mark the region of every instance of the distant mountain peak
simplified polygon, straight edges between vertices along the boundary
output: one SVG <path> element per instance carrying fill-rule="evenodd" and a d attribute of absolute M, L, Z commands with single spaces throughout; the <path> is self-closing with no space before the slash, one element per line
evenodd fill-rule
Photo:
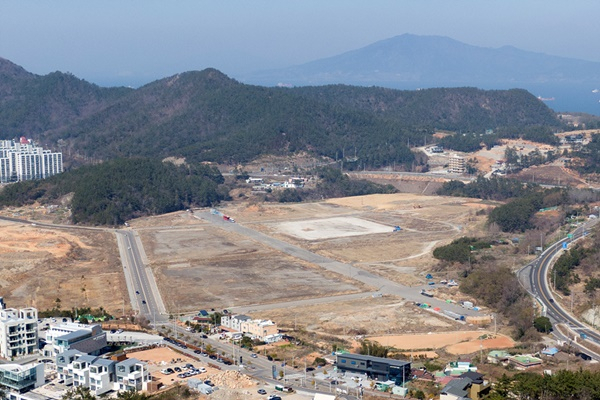
<path fill-rule="evenodd" d="M 497 48 L 481 47 L 467 44 L 448 37 L 419 35 L 407 33 L 378 41 L 369 45 L 337 55 L 282 69 L 259 72 L 242 78 L 243 82 L 270 86 L 281 82 L 298 86 L 333 84 L 343 84 L 369 86 L 379 86 L 404 89 L 430 87 L 446 87 L 469 86 L 500 89 L 519 87 L 527 88 L 527 84 L 538 84 L 542 82 L 579 83 L 584 82 L 600 82 L 600 63 L 566 58 L 522 50 L 510 45 Z"/>

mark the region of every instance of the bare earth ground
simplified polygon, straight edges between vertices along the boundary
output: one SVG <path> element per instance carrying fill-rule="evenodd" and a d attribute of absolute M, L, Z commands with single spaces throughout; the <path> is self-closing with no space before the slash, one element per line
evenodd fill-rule
<path fill-rule="evenodd" d="M 55 300 L 59 297 L 61 307 L 65 309 L 87 306 L 94 308 L 103 307 L 109 312 L 121 314 L 124 300 L 126 308 L 129 308 L 126 288 L 115 238 L 113 233 L 100 231 L 54 230 L 28 225 L 0 221 L 0 282 L 1 292 L 9 306 L 16 307 L 33 306 L 41 310 L 53 308 L 56 304 Z"/>
<path fill-rule="evenodd" d="M 276 320 L 282 327 L 292 328 L 296 325 L 309 331 L 326 332 L 332 334 L 343 335 L 350 338 L 365 331 L 371 334 L 377 334 L 407 332 L 420 332 L 429 330 L 442 331 L 457 329 L 457 325 L 451 320 L 444 318 L 440 318 L 401 299 L 393 296 L 385 296 L 376 298 L 370 297 L 353 301 L 344 301 L 326 304 L 261 311 L 249 314 L 255 317 Z"/>
<path fill-rule="evenodd" d="M 425 282 L 424 276 L 434 262 L 431 255 L 433 248 L 482 229 L 484 216 L 476 216 L 477 210 L 489 207 L 478 200 L 405 194 L 363 196 L 300 204 L 230 203 L 219 209 L 243 225 L 315 252 L 385 276 L 391 280 L 410 285 L 419 285 Z M 169 312 L 187 312 L 205 308 L 223 308 L 274 303 L 374 290 L 345 277 L 324 271 L 320 268 L 267 247 L 249 237 L 243 237 L 197 219 L 190 213 L 183 212 L 132 221 L 131 226 L 139 232 Z M 253 316 L 275 319 L 280 324 L 291 326 L 294 321 L 310 329 L 342 334 L 346 331 L 366 329 L 373 332 L 400 332 L 404 330 L 456 329 L 456 324 L 445 318 L 441 318 L 395 299 L 378 298 L 263 311 Z M 402 226 L 402 232 L 392 232 L 395 225 Z"/>
<path fill-rule="evenodd" d="M 434 261 L 431 255 L 433 248 L 447 243 L 456 238 L 481 230 L 486 216 L 477 216 L 476 211 L 489 206 L 477 200 L 412 194 L 401 194 L 361 196 L 328 200 L 324 202 L 284 206 L 272 205 L 244 205 L 224 209 L 227 213 L 234 216 L 239 222 L 270 235 L 308 249 L 319 254 L 351 264 L 403 284 L 414 285 L 425 283 L 417 274 L 426 271 Z M 364 226 L 352 222 L 358 220 L 369 221 L 375 228 L 369 231 Z M 328 221 L 340 222 L 343 227 L 338 229 Z M 402 232 L 393 232 L 393 226 L 401 226 Z M 387 232 L 382 232 L 381 226 L 387 227 Z"/>
<path fill-rule="evenodd" d="M 446 351 L 452 354 L 470 354 L 483 349 L 497 349 L 510 348 L 514 347 L 515 343 L 512 339 L 507 336 L 488 332 L 478 331 L 460 331 L 456 332 L 432 333 L 421 335 L 396 335 L 369 337 L 369 340 L 376 341 L 385 346 L 391 346 L 402 350 L 440 349 L 445 348 Z"/>
<path fill-rule="evenodd" d="M 346 282 L 341 277 L 322 270 L 313 265 L 278 252 L 260 244 L 249 238 L 225 231 L 184 214 L 197 224 L 191 229 L 163 228 L 152 230 L 141 230 L 140 234 L 166 305 L 171 312 L 187 312 L 204 308 L 225 308 L 242 305 L 269 303 L 312 297 L 320 297 L 362 291 L 361 286 L 351 281 Z"/>

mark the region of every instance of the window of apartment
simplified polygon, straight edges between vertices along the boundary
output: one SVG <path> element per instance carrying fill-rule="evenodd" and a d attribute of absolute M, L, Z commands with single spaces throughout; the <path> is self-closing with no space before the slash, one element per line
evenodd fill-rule
<path fill-rule="evenodd" d="M 340 363 L 346 363 L 346 360 L 344 359 L 339 360 L 342 362 Z"/>
<path fill-rule="evenodd" d="M 351 361 L 352 366 L 353 365 L 356 365 L 356 361 Z"/>
<path fill-rule="evenodd" d="M 117 370 L 122 373 L 126 372 L 126 370 L 125 366 L 118 366 Z"/>

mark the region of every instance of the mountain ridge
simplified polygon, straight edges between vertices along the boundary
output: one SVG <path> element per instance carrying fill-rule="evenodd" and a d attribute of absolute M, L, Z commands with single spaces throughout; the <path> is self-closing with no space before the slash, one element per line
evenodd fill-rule
<path fill-rule="evenodd" d="M 266 154 L 285 155 L 302 152 L 334 159 L 352 147 L 358 158 L 356 166 L 379 168 L 393 164 L 410 166 L 416 159 L 406 144 L 420 142 L 437 128 L 478 132 L 499 127 L 559 126 L 560 122 L 552 111 L 532 95 L 524 90 L 488 91 L 472 88 L 429 89 L 420 91 L 403 91 L 392 89 L 344 86 L 328 86 L 309 88 L 274 88 L 244 84 L 211 67 L 205 70 L 183 72 L 147 84 L 137 89 L 119 88 L 101 88 L 67 73 L 56 72 L 43 76 L 17 73 L 15 78 L 0 80 L 0 132 L 16 137 L 24 134 L 52 148 L 58 145 L 78 162 L 98 161 L 121 157 L 141 156 L 150 157 L 185 157 L 192 161 L 209 161 L 234 164 L 249 161 Z M 10 64 L 6 70 L 19 71 Z"/>

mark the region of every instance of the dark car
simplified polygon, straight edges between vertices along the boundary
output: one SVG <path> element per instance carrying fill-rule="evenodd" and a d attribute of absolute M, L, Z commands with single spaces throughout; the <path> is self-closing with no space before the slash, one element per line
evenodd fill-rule
<path fill-rule="evenodd" d="M 204 339 L 208 338 L 209 337 L 205 334 L 203 334 L 200 336 Z"/>
<path fill-rule="evenodd" d="M 209 380 L 205 380 L 204 383 L 205 384 L 212 387 L 213 386 L 215 385 Z"/>
<path fill-rule="evenodd" d="M 264 389 L 259 389 L 257 392 L 258 394 L 263 395 L 267 394 L 266 390 Z"/>
<path fill-rule="evenodd" d="M 268 361 L 273 361 L 273 356 L 272 358 L 269 354 L 267 357 Z"/>
<path fill-rule="evenodd" d="M 203 352 L 200 350 L 194 350 L 193 352 L 196 354 L 200 354 Z"/>
<path fill-rule="evenodd" d="M 210 359 L 215 360 L 217 359 L 217 356 L 213 354 L 212 353 L 209 357 Z"/>
<path fill-rule="evenodd" d="M 307 367 L 306 370 L 306 372 L 310 372 L 315 370 L 315 368 L 313 367 Z"/>
<path fill-rule="evenodd" d="M 147 304 L 145 300 L 142 300 L 142 304 Z"/>
<path fill-rule="evenodd" d="M 182 372 L 182 369 L 179 367 L 174 367 L 175 372 Z"/>
<path fill-rule="evenodd" d="M 136 290 L 136 294 L 138 294 L 139 296 L 140 292 Z"/>

